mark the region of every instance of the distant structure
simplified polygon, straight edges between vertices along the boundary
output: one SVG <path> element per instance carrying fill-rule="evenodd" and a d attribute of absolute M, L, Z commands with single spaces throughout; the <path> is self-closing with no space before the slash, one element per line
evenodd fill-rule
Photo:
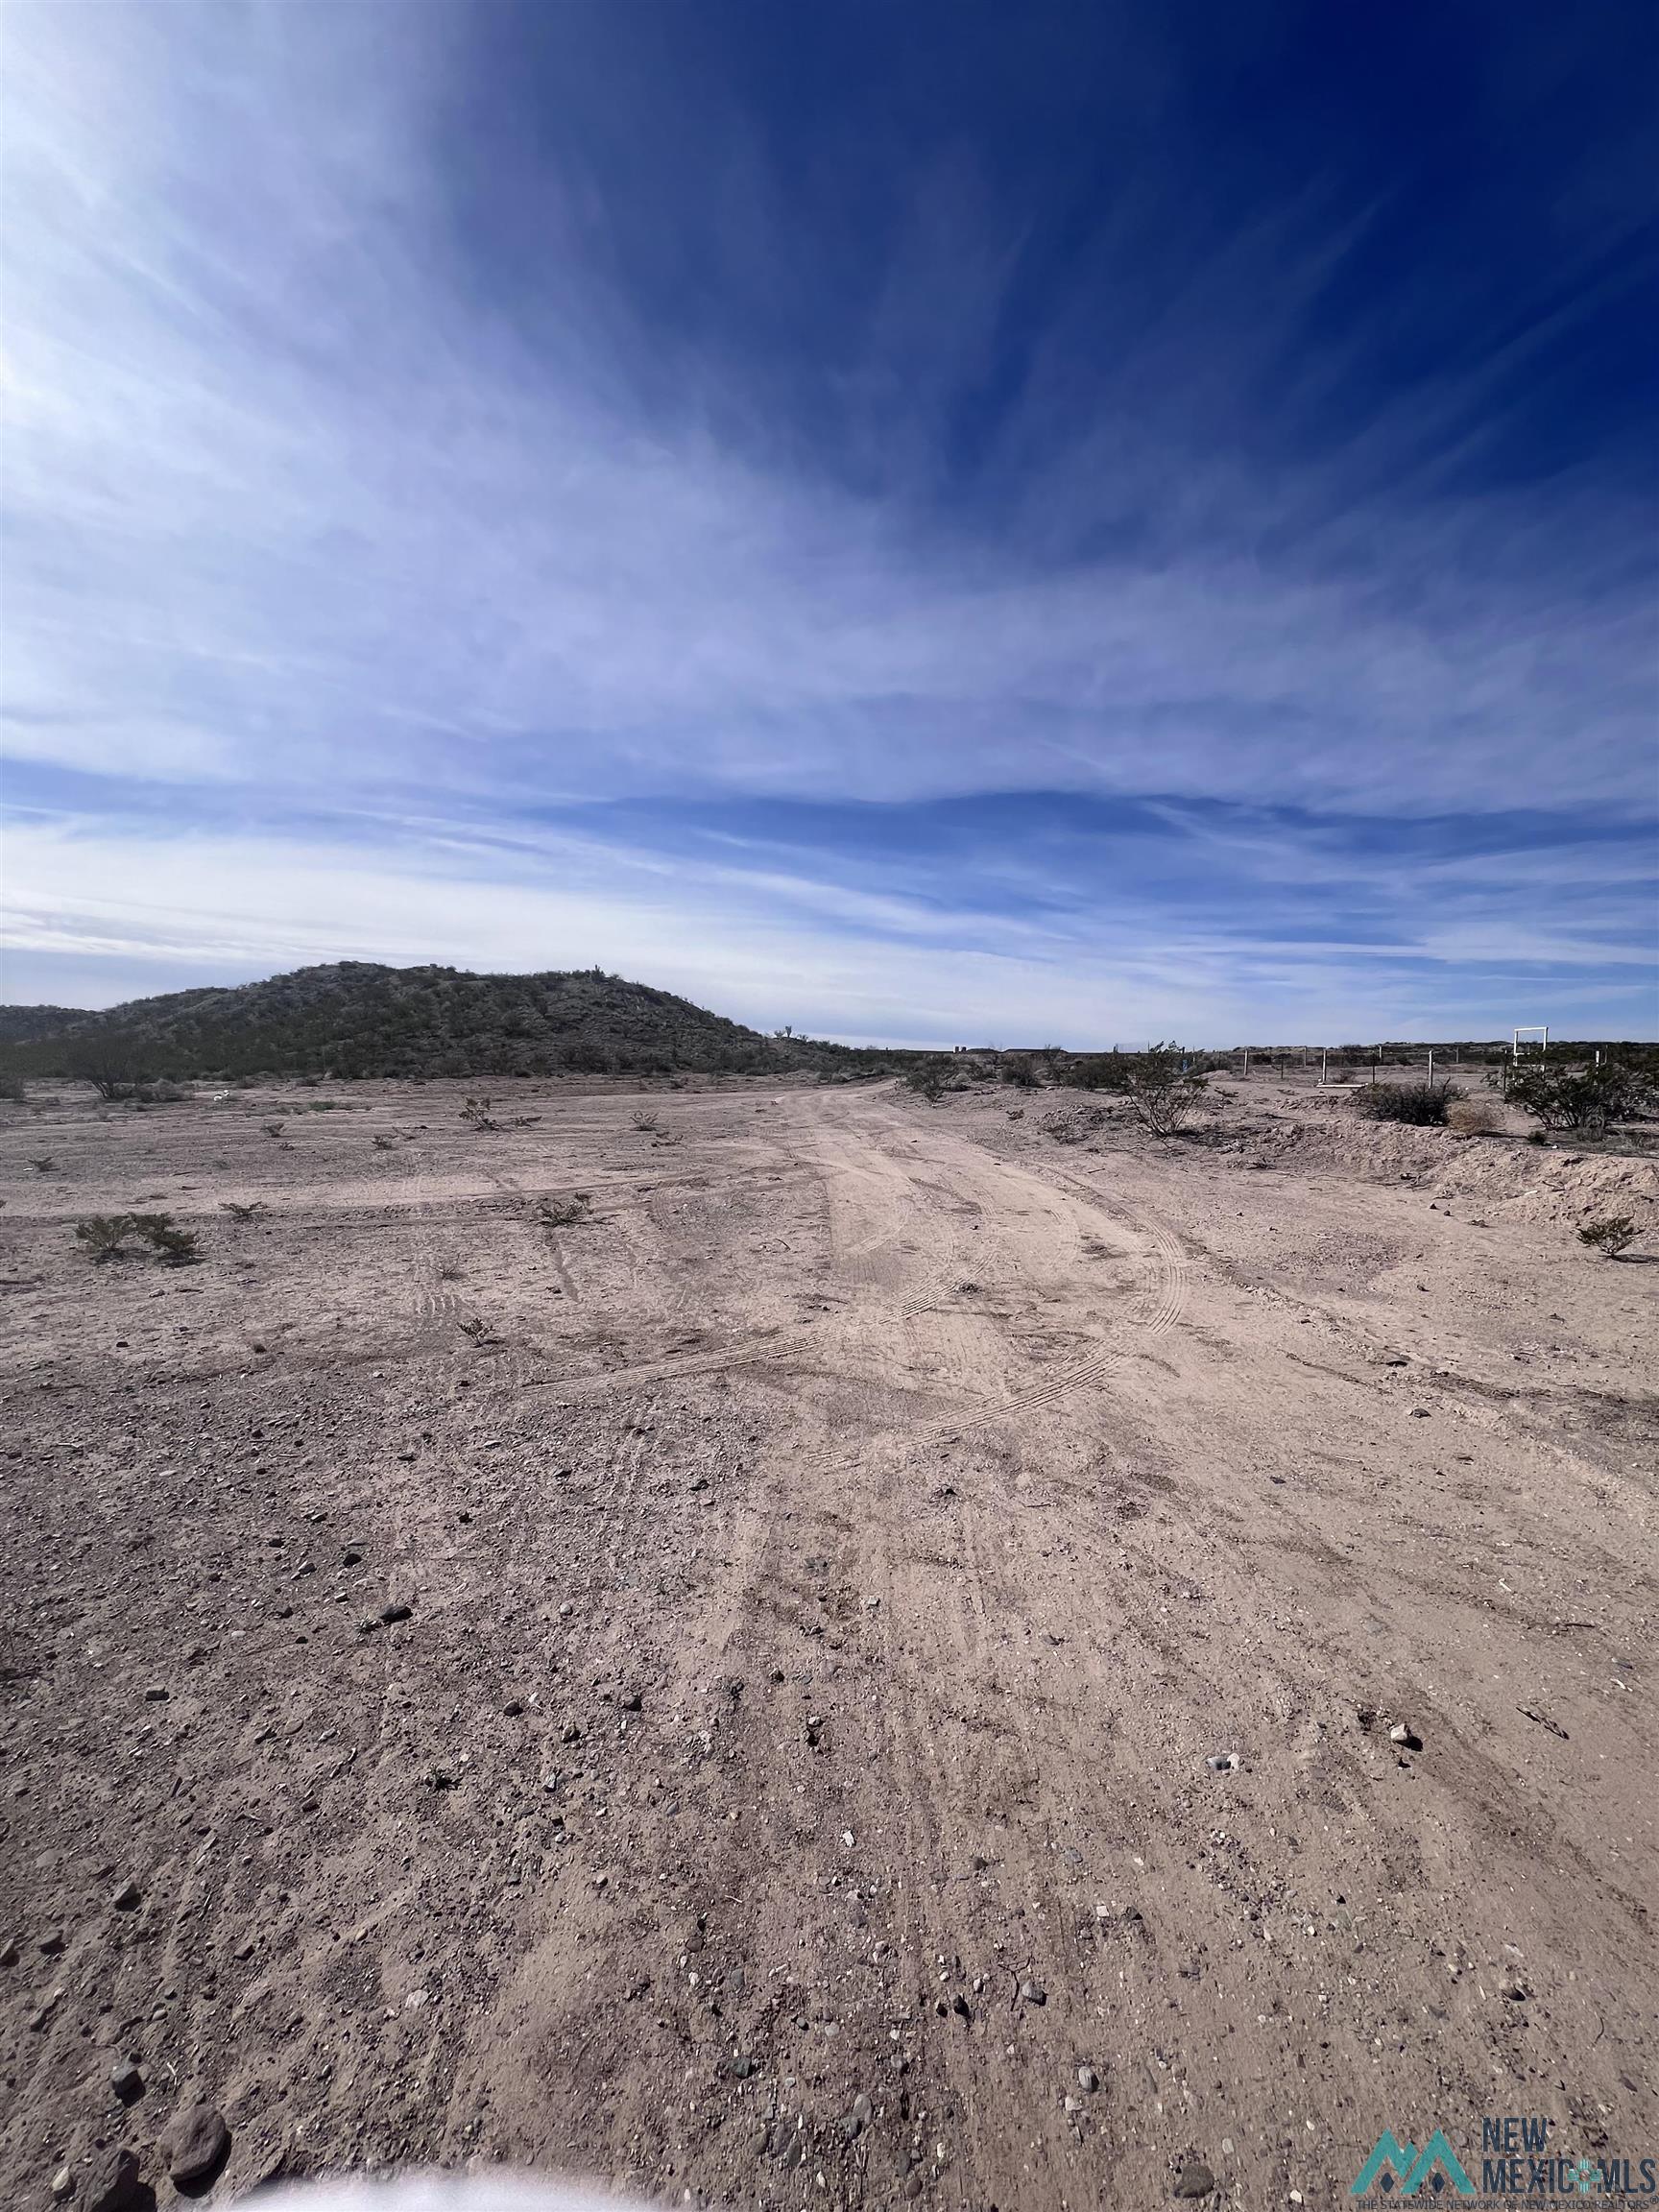
<path fill-rule="evenodd" d="M 1548 1024 L 1517 1026 L 1512 1032 L 1512 1057 L 1518 1061 L 1522 1056 L 1523 1039 L 1535 1038 L 1539 1041 L 1538 1047 L 1541 1053 L 1547 1055 L 1548 1047 Z"/>

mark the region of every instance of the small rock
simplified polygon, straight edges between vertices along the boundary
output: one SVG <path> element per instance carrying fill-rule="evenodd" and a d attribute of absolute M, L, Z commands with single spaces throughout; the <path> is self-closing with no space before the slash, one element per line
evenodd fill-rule
<path fill-rule="evenodd" d="M 1389 1740 L 1392 1743 L 1410 1749 L 1422 1749 L 1421 1740 L 1407 1723 L 1402 1721 L 1394 1724 L 1389 1731 Z"/>
<path fill-rule="evenodd" d="M 211 2106 L 199 2104 L 186 2109 L 171 2125 L 165 2146 L 170 2179 L 180 2188 L 200 2187 L 219 2172 L 229 2152 L 231 2135 L 223 2114 Z"/>
<path fill-rule="evenodd" d="M 113 1895 L 112 1902 L 113 1909 L 126 1911 L 135 1910 L 141 1902 L 142 1893 L 136 1882 L 130 1880 Z"/>
<path fill-rule="evenodd" d="M 115 2097 L 125 2105 L 134 2103 L 144 2094 L 145 2080 L 140 2069 L 132 2059 L 117 2060 L 110 2071 L 110 2086 Z"/>
<path fill-rule="evenodd" d="M 636 1713 L 642 1711 L 642 1694 L 636 1690 L 627 1693 L 622 1699 L 622 1711 Z"/>
<path fill-rule="evenodd" d="M 86 2194 L 87 2212 L 136 2212 L 149 2194 L 141 2189 L 139 2161 L 131 2148 L 121 2147 L 105 2152 L 94 2165 L 88 2178 Z"/>
<path fill-rule="evenodd" d="M 37 1947 L 41 1954 L 48 1957 L 60 1956 L 65 1948 L 65 1938 L 61 1930 L 55 1929 L 39 1939 Z"/>
<path fill-rule="evenodd" d="M 1216 2187 L 1215 2178 L 1207 2166 L 1193 2159 L 1184 2166 L 1175 2183 L 1174 2194 L 1179 2199 L 1197 2199 L 1210 2195 Z"/>
<path fill-rule="evenodd" d="M 1527 1984 L 1518 1975 L 1506 1974 L 1499 1982 L 1499 1992 L 1502 1997 L 1510 2002 L 1518 2003 L 1525 2002 L 1530 1994 Z"/>
<path fill-rule="evenodd" d="M 573 1719 L 565 1722 L 561 1732 L 561 1741 L 566 1743 L 573 1743 L 580 1741 L 582 1733 L 580 1724 Z"/>
<path fill-rule="evenodd" d="M 525 1709 L 522 1701 L 517 1698 L 508 1699 L 502 1709 L 504 1716 L 511 1718 L 516 1718 L 521 1716 Z"/>
<path fill-rule="evenodd" d="M 0 1967 L 11 1967 L 17 1964 L 20 1955 L 17 1943 L 8 1938 L 0 1950 Z"/>
<path fill-rule="evenodd" d="M 56 2200 L 61 2201 L 72 2196 L 75 2186 L 75 2176 L 71 2167 L 65 2165 L 59 2168 L 52 2176 L 50 2185 L 51 2194 Z"/>
<path fill-rule="evenodd" d="M 348 1548 L 342 1551 L 342 1565 L 346 1567 L 351 1567 L 361 1562 L 363 1555 L 359 1550 Z"/>
<path fill-rule="evenodd" d="M 1087 2094 L 1093 2094 L 1098 2088 L 1098 2077 L 1092 2067 L 1085 2065 L 1077 2068 L 1077 2080 L 1079 2087 Z"/>
<path fill-rule="evenodd" d="M 170 1694 L 167 1688 L 161 1685 L 149 1685 L 144 1692 L 144 1701 L 149 1702 L 162 1702 L 168 1700 Z"/>
<path fill-rule="evenodd" d="M 1046 1992 L 1043 1985 L 1033 1980 L 1027 1979 L 1022 1981 L 1019 1985 L 1019 1994 L 1022 2001 L 1027 2004 L 1040 2007 L 1046 2004 Z"/>
<path fill-rule="evenodd" d="M 1210 1755 L 1207 1759 L 1207 1766 L 1212 1769 L 1218 1772 L 1237 1770 L 1240 1764 L 1240 1757 L 1236 1751 L 1226 1754 Z"/>
<path fill-rule="evenodd" d="M 391 1624 L 406 1621 L 412 1617 L 413 1607 L 406 1603 L 390 1603 L 381 1609 L 379 1617 L 382 1623 Z"/>

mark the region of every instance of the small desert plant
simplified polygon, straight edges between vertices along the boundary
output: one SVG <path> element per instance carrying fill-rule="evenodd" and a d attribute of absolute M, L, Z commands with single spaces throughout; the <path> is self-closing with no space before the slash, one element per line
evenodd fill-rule
<path fill-rule="evenodd" d="M 75 1236 L 85 1247 L 89 1257 L 98 1262 L 126 1256 L 128 1245 L 136 1233 L 136 1216 L 130 1214 L 110 1216 L 92 1216 L 79 1220 L 75 1225 Z"/>
<path fill-rule="evenodd" d="M 169 1215 L 128 1214 L 88 1217 L 75 1223 L 75 1235 L 95 1261 L 102 1262 L 126 1257 L 132 1242 L 148 1242 L 158 1259 L 171 1265 L 188 1264 L 198 1258 L 198 1235 L 178 1229 Z"/>
<path fill-rule="evenodd" d="M 1370 1086 L 1357 1095 L 1357 1110 L 1367 1118 L 1417 1126 L 1445 1126 L 1451 1104 L 1463 1096 L 1454 1086 L 1425 1083 L 1406 1085 L 1382 1084 Z"/>
<path fill-rule="evenodd" d="M 1633 1219 L 1628 1216 L 1607 1216 L 1593 1219 L 1582 1225 L 1577 1232 L 1579 1241 L 1612 1259 L 1619 1258 L 1634 1239 L 1637 1233 Z"/>
<path fill-rule="evenodd" d="M 489 1324 L 480 1317 L 474 1316 L 459 1320 L 457 1325 L 463 1334 L 476 1345 L 482 1346 L 498 1341 Z"/>
<path fill-rule="evenodd" d="M 373 1136 L 372 1142 L 376 1149 L 386 1150 L 395 1148 L 397 1140 L 391 1134 L 377 1133 Z"/>
<path fill-rule="evenodd" d="M 53 1173 L 57 1164 L 53 1155 L 32 1157 L 30 1164 L 35 1172 L 43 1175 Z"/>
<path fill-rule="evenodd" d="M 264 1133 L 270 1138 L 278 1139 L 284 1135 L 285 1123 L 279 1122 L 268 1122 L 261 1125 Z"/>
<path fill-rule="evenodd" d="M 197 1233 L 179 1230 L 166 1215 L 139 1216 L 141 1234 L 150 1241 L 158 1256 L 169 1264 L 178 1265 L 192 1263 L 199 1258 Z"/>
<path fill-rule="evenodd" d="M 544 1199 L 539 1202 L 536 1211 L 539 1221 L 548 1228 L 567 1227 L 586 1219 L 589 1213 L 589 1202 L 586 1193 L 575 1193 L 567 1200 Z"/>
<path fill-rule="evenodd" d="M 1503 1114 L 1496 1101 L 1486 1097 L 1467 1096 L 1453 1099 L 1446 1108 L 1445 1118 L 1447 1125 L 1460 1135 L 1468 1136 L 1493 1134 L 1503 1128 Z"/>
<path fill-rule="evenodd" d="M 0 1075 L 0 1101 L 21 1104 L 26 1102 L 26 1086 L 21 1078 L 11 1074 Z"/>
<path fill-rule="evenodd" d="M 1040 1087 L 1037 1072 L 1030 1059 L 1022 1054 L 999 1060 L 998 1070 L 999 1081 L 1010 1088 L 1033 1090 Z"/>
<path fill-rule="evenodd" d="M 461 1112 L 461 1118 L 476 1129 L 483 1131 L 499 1131 L 502 1125 L 490 1112 L 493 1101 L 488 1096 L 477 1098 L 467 1097 Z"/>
<path fill-rule="evenodd" d="M 252 1220 L 266 1211 L 264 1202 L 255 1200 L 250 1202 L 223 1201 L 221 1210 L 239 1221 Z"/>
<path fill-rule="evenodd" d="M 905 1084 L 924 1097 L 929 1105 L 936 1104 L 946 1089 L 944 1070 L 937 1061 L 927 1060 L 912 1065 L 904 1074 Z"/>
<path fill-rule="evenodd" d="M 632 1126 L 640 1133 L 656 1135 L 661 1131 L 661 1122 L 654 1114 L 647 1111 L 638 1111 L 632 1116 Z"/>

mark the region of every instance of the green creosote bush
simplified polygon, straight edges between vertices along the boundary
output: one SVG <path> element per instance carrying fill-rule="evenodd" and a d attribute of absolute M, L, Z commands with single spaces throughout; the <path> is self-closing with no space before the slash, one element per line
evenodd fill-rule
<path fill-rule="evenodd" d="M 1179 1133 L 1204 1097 L 1208 1076 L 1193 1065 L 1192 1056 L 1171 1040 L 1151 1045 L 1143 1051 L 1094 1056 L 1088 1087 L 1120 1094 L 1142 1125 L 1154 1135 L 1166 1139 Z"/>
<path fill-rule="evenodd" d="M 1577 1066 L 1542 1060 L 1522 1062 L 1511 1070 L 1507 1086 L 1508 1100 L 1535 1117 L 1545 1131 L 1578 1131 L 1589 1137 L 1603 1136 L 1610 1120 L 1626 1118 L 1652 1111 L 1659 1096 L 1659 1085 L 1650 1070 L 1606 1057 L 1599 1065 Z"/>
<path fill-rule="evenodd" d="M 128 1257 L 133 1243 L 148 1243 L 156 1257 L 170 1265 L 190 1264 L 199 1259 L 198 1235 L 176 1227 L 170 1215 L 128 1214 L 86 1217 L 75 1223 L 75 1235 L 94 1261 L 105 1262 Z"/>
<path fill-rule="evenodd" d="M 537 1217 L 541 1224 L 550 1228 L 560 1228 L 573 1225 L 588 1218 L 590 1209 L 588 1193 L 576 1192 L 567 1200 L 543 1199 L 538 1203 L 536 1210 Z"/>
<path fill-rule="evenodd" d="M 1455 1086 L 1424 1083 L 1408 1085 L 1377 1084 L 1357 1094 L 1356 1110 L 1367 1118 L 1417 1126 L 1445 1126 L 1450 1105 L 1464 1094 Z"/>
<path fill-rule="evenodd" d="M 1628 1216 L 1607 1216 L 1591 1219 L 1577 1230 L 1578 1239 L 1588 1247 L 1600 1251 L 1605 1257 L 1618 1259 L 1634 1240 L 1637 1232 L 1634 1221 Z"/>

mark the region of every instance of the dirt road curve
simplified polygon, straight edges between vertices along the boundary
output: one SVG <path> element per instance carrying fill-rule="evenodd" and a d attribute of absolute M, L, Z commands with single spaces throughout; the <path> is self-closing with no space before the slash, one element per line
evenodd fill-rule
<path fill-rule="evenodd" d="M 1267 1141 L 1289 1108 L 1264 1100 L 1237 1147 L 1061 1144 L 1000 1094 L 932 1109 L 886 1091 L 688 1092 L 639 1098 L 522 1093 L 528 1125 L 474 1134 L 449 1087 L 351 1087 L 336 1114 L 273 1121 L 271 1097 L 103 1118 L 68 1099 L 6 1129 L 6 1553 L 5 2077 L 0 2201 L 45 2204 L 51 2170 L 130 2142 L 167 2200 L 155 2146 L 176 2105 L 204 2095 L 232 2125 L 225 2199 L 275 2169 L 497 2158 L 601 2175 L 669 2201 L 993 2207 L 1336 2204 L 1382 2128 L 1479 2152 L 1482 2115 L 1546 2114 L 1563 2151 L 1655 2155 L 1656 1820 L 1653 1266 L 1590 1261 L 1538 1207 L 1464 1194 L 1476 1150 L 1435 1132 L 1390 1180 L 1290 1165 Z M 202 1266 L 87 1265 L 67 1224 L 143 1197 L 204 1228 Z M 589 1217 L 549 1229 L 535 1205 L 581 1190 Z M 123 2111 L 109 2067 L 131 2054 L 145 2090 Z"/>

